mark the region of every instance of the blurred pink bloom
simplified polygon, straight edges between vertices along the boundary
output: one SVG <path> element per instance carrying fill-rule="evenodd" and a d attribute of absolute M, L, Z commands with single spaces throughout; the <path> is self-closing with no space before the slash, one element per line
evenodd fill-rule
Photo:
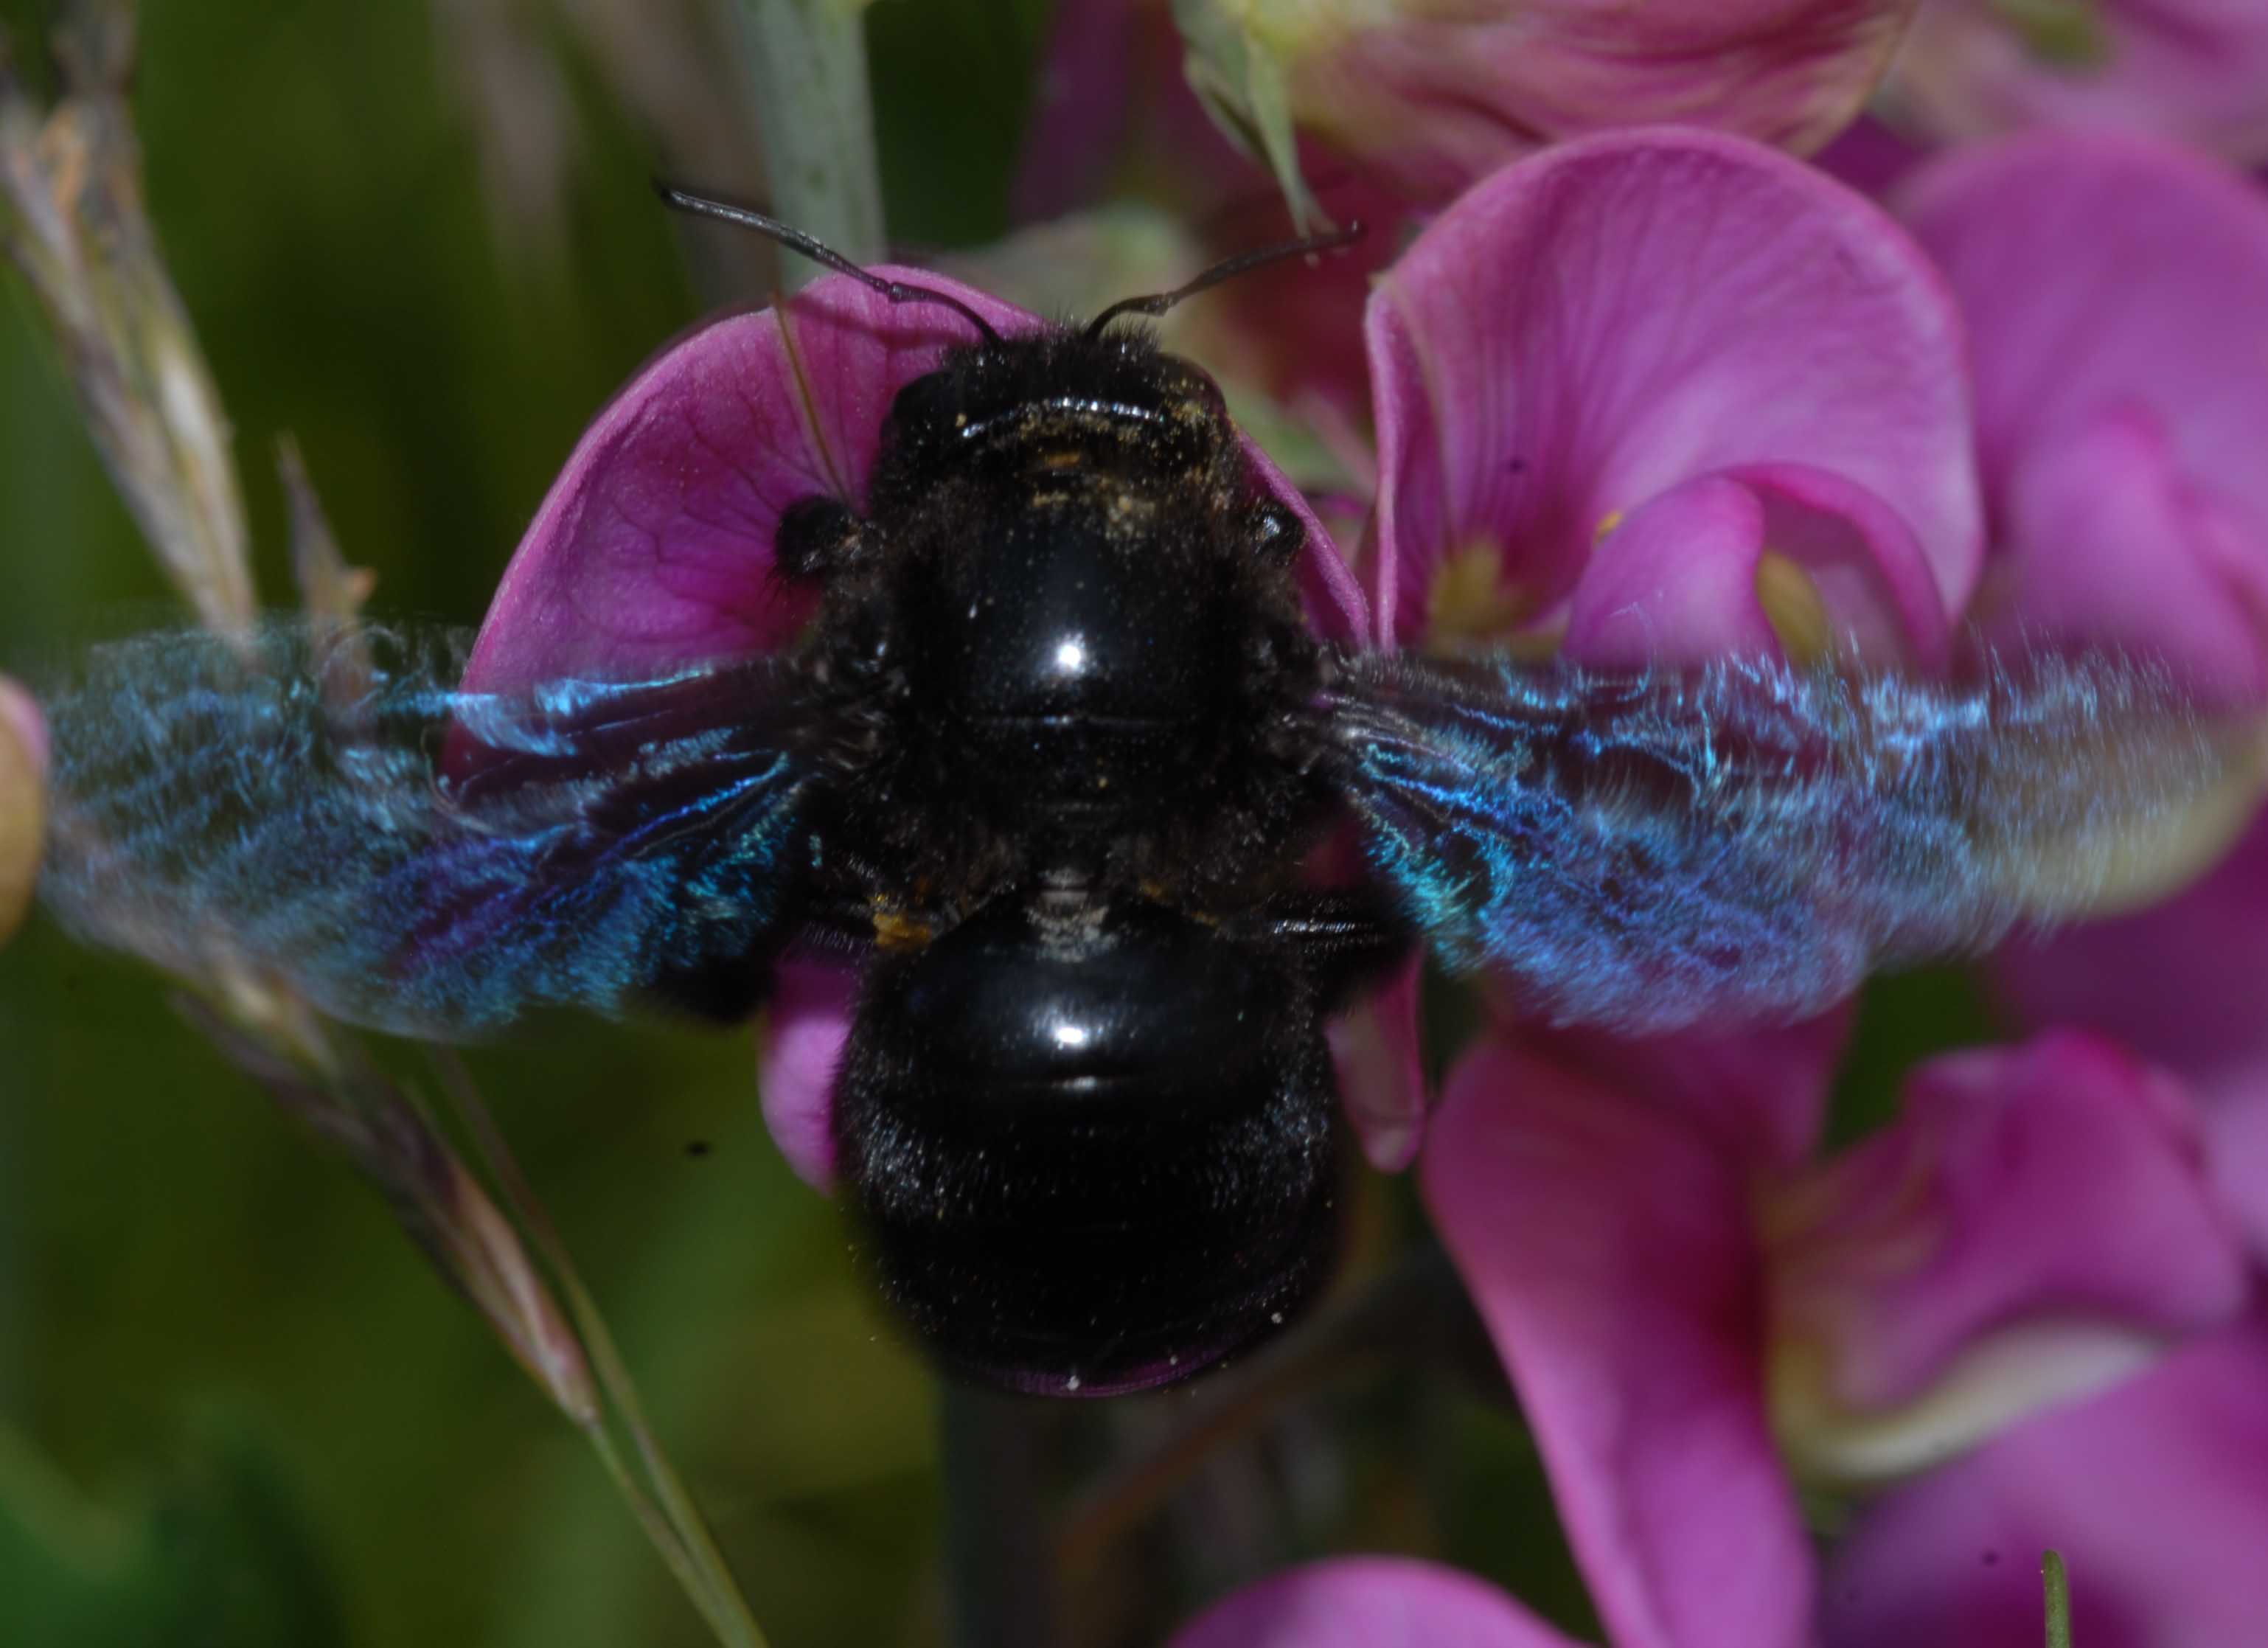
<path fill-rule="evenodd" d="M 578 443 L 506 570 L 475 646 L 463 684 L 468 690 L 507 691 L 563 677 L 623 680 L 773 651 L 791 643 L 810 618 L 815 593 L 774 575 L 774 545 L 782 511 L 814 494 L 863 501 L 893 398 L 907 383 L 933 369 L 944 349 L 973 341 L 968 322 L 938 304 L 895 305 L 848 276 L 817 281 L 784 308 L 739 314 L 701 326 L 662 352 L 622 389 Z M 827 1103 L 852 999 L 850 978 L 825 967 L 794 963 L 783 970 L 762 1057 L 766 1119 L 788 1160 L 806 1181 L 824 1186 L 833 1172 Z M 1311 618 L 1322 634 L 1354 638 L 1370 629 L 1364 594 L 1300 494 L 1248 439 L 1245 449 L 1256 480 L 1301 517 L 1308 530 L 1300 574 Z M 952 294 L 1009 336 L 1040 327 L 1037 316 L 926 271 L 877 270 Z"/>
<path fill-rule="evenodd" d="M 1899 208 L 1953 285 L 1970 329 L 1981 468 L 1994 532 L 1978 623 L 2000 640 L 2118 645 L 2161 658 L 2208 701 L 2247 708 L 2268 699 L 2268 202 L 2250 181 L 2190 152 L 2123 136 L 2041 133 L 1944 157 L 1910 180 Z M 2001 994 L 2030 1022 L 2099 1025 L 2189 1077 L 2205 1102 L 2214 1171 L 2268 1257 L 2268 1026 L 2258 983 L 2268 973 L 2268 822 L 2261 823 L 2209 876 L 2155 908 L 2010 948 L 1994 967 Z"/>
<path fill-rule="evenodd" d="M 1369 1556 L 1338 1559 L 1280 1573 L 1232 1594 L 1174 1634 L 1167 1648 L 1576 1648 L 1569 1639 L 1539 1622 L 1502 1593 L 1470 1576 L 1429 1563 L 1403 1558 Z"/>
<path fill-rule="evenodd" d="M 1761 145 L 1705 133 L 1662 129 L 1565 143 L 1502 171 L 1446 210 L 1381 282 L 1366 319 L 1380 442 L 1374 605 L 1382 644 L 1556 649 L 1593 664 L 1686 663 L 1726 651 L 1779 654 L 1787 631 L 1806 631 L 1800 651 L 1853 637 L 1868 655 L 1926 669 L 1940 665 L 1977 572 L 1982 535 L 1958 325 L 1943 286 L 1902 230 L 1860 196 Z"/>
<path fill-rule="evenodd" d="M 1543 144 L 1607 129 L 1674 122 L 1719 129 L 1808 153 L 1854 119 L 1896 48 L 1915 0 L 1675 0 L 1638 7 L 1603 0 L 1176 0 L 1175 12 L 1190 46 L 1189 76 L 1226 125 L 1261 148 L 1283 175 L 1296 128 L 1414 201 L 1442 203 L 1505 162 Z"/>
<path fill-rule="evenodd" d="M 1800 1648 L 1817 1641 L 1819 1581 L 1792 1473 L 1837 1483 L 1891 1480 L 1951 1459 L 2032 1412 L 2090 1394 L 2148 1365 L 2169 1342 L 2231 1325 L 2244 1311 L 2249 1284 L 2236 1240 L 2211 1197 L 2180 1089 L 2107 1044 L 2075 1034 L 1932 1063 L 1909 1084 L 1903 1120 L 1843 1157 L 1793 1169 L 1735 1143 L 1772 1136 L 1739 1109 L 1786 1107 L 1790 1068 L 1781 1053 L 1759 1055 L 1749 1083 L 1737 1080 L 1742 1044 L 1727 1042 L 1697 1083 L 1640 1044 L 1627 1071 L 1602 1039 L 1569 1054 L 1556 1040 L 1496 1032 L 1459 1063 L 1429 1134 L 1421 1171 L 1428 1203 L 1513 1375 L 1594 1600 L 1616 1648 Z M 1815 1117 L 1825 1097 L 1823 1063 L 1805 1097 Z M 1888 1498 L 1933 1490 L 1928 1475 Z"/>
<path fill-rule="evenodd" d="M 1951 285 L 1970 334 L 1978 459 L 1992 530 L 1987 580 L 1974 616 L 1995 639 L 2117 645 L 2165 658 L 2198 693 L 2247 704 L 2268 696 L 2268 374 L 2248 366 L 2268 344 L 2268 198 L 2245 179 L 2190 152 L 2116 135 L 2040 134 L 1949 153 L 1908 179 L 1895 203 Z"/>
<path fill-rule="evenodd" d="M 1892 101 L 1917 126 L 1944 137 L 1969 139 L 2029 126 L 2111 127 L 2182 139 L 2248 166 L 2268 160 L 2268 10 L 2249 0 L 2066 0 L 2017 6 L 2005 0 L 1926 0 L 1913 23 L 1891 81 Z"/>

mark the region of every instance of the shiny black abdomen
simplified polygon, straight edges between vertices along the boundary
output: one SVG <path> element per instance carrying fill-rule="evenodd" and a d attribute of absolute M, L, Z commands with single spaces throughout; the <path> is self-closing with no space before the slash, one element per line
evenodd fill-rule
<path fill-rule="evenodd" d="M 965 1371 L 1026 1390 L 1097 1394 L 1160 1383 L 1206 1365 L 1271 1329 L 1305 1302 L 1329 1270 L 1336 1180 L 1332 1077 L 1311 990 L 1295 973 L 1177 913 L 1139 903 L 1050 914 L 1001 904 L 871 975 L 837 1087 L 836 1124 L 843 1173 L 861 1190 L 882 1288 L 935 1350 Z"/>

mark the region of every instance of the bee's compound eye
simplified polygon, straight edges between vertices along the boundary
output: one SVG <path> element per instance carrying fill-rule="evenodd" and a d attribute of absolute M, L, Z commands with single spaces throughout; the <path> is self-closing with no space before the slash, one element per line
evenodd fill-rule
<path fill-rule="evenodd" d="M 775 540 L 775 563 L 782 573 L 793 578 L 821 577 L 846 563 L 857 551 L 862 524 L 847 504 L 828 495 L 813 495 L 791 505 L 781 516 Z"/>
<path fill-rule="evenodd" d="M 1305 529 L 1300 520 L 1287 506 L 1270 499 L 1255 505 L 1249 516 L 1249 538 L 1256 554 L 1270 565 L 1289 565 L 1305 545 Z"/>

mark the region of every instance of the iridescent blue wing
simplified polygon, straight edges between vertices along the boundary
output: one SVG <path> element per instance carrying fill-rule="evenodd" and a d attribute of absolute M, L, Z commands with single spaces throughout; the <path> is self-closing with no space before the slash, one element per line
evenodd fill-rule
<path fill-rule="evenodd" d="M 1712 1019 L 1794 1019 L 1830 1005 L 1874 967 L 1980 947 L 2021 920 L 2082 901 L 2134 835 L 2198 798 L 2227 768 L 2223 742 L 2154 671 L 2115 659 L 2031 660 L 1962 688 L 1729 662 L 1694 674 L 1602 675 L 1486 659 L 1450 663 L 1373 655 L 1347 659 L 1329 711 L 1370 857 L 1449 966 L 1505 976 L 1532 1007 L 1554 1019 L 1645 1033 Z"/>
<path fill-rule="evenodd" d="M 54 747 L 50 843 L 41 892 L 67 927 L 194 977 L 226 970 L 282 980 L 331 1016 L 401 1034 L 477 1035 L 531 1008 L 559 1004 L 618 1012 L 681 979 L 762 955 L 782 936 L 809 854 L 799 819 L 814 777 L 796 749 L 800 697 L 790 666 L 765 659 L 633 683 L 556 682 L 521 695 L 455 691 L 466 649 L 461 636 L 364 627 L 343 633 L 284 622 L 264 629 L 241 649 L 201 631 L 150 635 L 95 650 L 78 680 L 47 701 Z"/>

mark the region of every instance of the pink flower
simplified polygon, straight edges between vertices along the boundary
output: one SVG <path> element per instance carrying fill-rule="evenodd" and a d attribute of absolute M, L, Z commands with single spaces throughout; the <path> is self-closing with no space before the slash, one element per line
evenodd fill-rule
<path fill-rule="evenodd" d="M 1926 670 L 1941 665 L 1976 574 L 1983 539 L 1957 321 L 1941 283 L 1903 231 L 1860 196 L 1759 145 L 1704 133 L 1665 129 L 1569 143 L 1504 169 L 1447 210 L 1380 282 L 1366 319 L 1379 436 L 1379 485 L 1368 556 L 1379 644 L 1447 651 L 1500 646 L 1596 665 L 1695 663 L 1727 651 L 1811 657 L 1852 637 L 1869 656 Z M 1355 1021 L 1379 1071 L 1352 1115 L 1377 1165 L 1405 1166 L 1423 1127 L 1414 974 Z"/>
<path fill-rule="evenodd" d="M 1972 138 L 2028 126 L 2110 127 L 2183 139 L 2245 166 L 2268 160 L 2268 11 L 2242 0 L 2066 0 L 2060 4 L 2017 6 L 2002 0 L 1928 0 L 1915 19 L 1892 80 L 1892 102 L 1918 125 L 1945 137 Z"/>
<path fill-rule="evenodd" d="M 622 389 L 581 439 L 507 568 L 475 646 L 464 682 L 468 690 L 506 691 L 562 676 L 617 680 L 776 650 L 791 642 L 811 615 L 814 594 L 774 575 L 774 543 L 783 511 L 815 494 L 863 501 L 893 397 L 951 347 L 974 341 L 968 322 L 939 304 L 894 305 L 858 282 L 836 276 L 814 283 L 784 309 L 740 314 L 703 325 L 659 355 Z M 766 1117 L 789 1160 L 806 1179 L 823 1184 L 833 1166 L 826 1106 L 850 1006 L 850 981 L 842 973 L 798 965 L 786 968 L 773 1003 L 763 1063 Z M 1369 626 L 1364 597 L 1304 500 L 1258 447 L 1246 444 L 1256 474 L 1307 526 L 1302 578 L 1313 620 L 1324 634 L 1358 636 Z M 1009 335 L 1039 327 L 1038 318 L 960 283 L 917 270 L 879 270 L 956 297 Z"/>
<path fill-rule="evenodd" d="M 1225 125 L 1264 152 L 1297 201 L 1293 131 L 1307 132 L 1412 200 L 1440 203 L 1506 162 L 1545 143 L 1610 129 L 1675 122 L 1719 129 L 1802 151 L 1819 147 L 1855 116 L 1895 50 L 1915 0 L 1681 0 L 1638 7 L 1586 0 L 1488 0 L 1460 5 L 1418 0 L 1385 5 L 1343 0 L 1290 6 L 1254 0 L 1179 0 L 1174 11 L 1189 45 L 1189 77 Z"/>
<path fill-rule="evenodd" d="M 1727 650 L 1778 655 L 1793 629 L 1804 652 L 1852 635 L 1874 656 L 1929 668 L 1947 656 L 1949 622 L 1975 579 L 1982 535 L 1957 322 L 1942 286 L 1903 231 L 1862 198 L 1757 144 L 1694 132 L 1657 130 L 1571 143 L 1504 170 L 1445 211 L 1380 283 L 1367 320 L 1380 440 L 1376 609 L 1382 644 L 1506 644 L 1604 664 L 1693 661 Z"/>
<path fill-rule="evenodd" d="M 1785 1089 L 1786 1066 L 1774 1059 L 1745 1085 L 1725 1080 L 1739 1047 L 1720 1048 L 1712 1096 L 1679 1078 L 1689 1061 L 1640 1054 L 1642 1070 L 1618 1069 L 1615 1050 L 1496 1032 L 1451 1077 L 1421 1165 L 1428 1204 L 1504 1355 L 1552 1479 L 1572 1544 L 1616 1648 L 1794 1648 L 1816 1641 L 1820 1584 L 1795 1483 L 1881 1483 L 1948 1460 L 2028 1415 L 2088 1395 L 2148 1365 L 2168 1343 L 2234 1324 L 2249 1289 L 2239 1246 L 2210 1196 L 2181 1089 L 2105 1043 L 2075 1034 L 1933 1062 L 1909 1083 L 1902 1121 L 1840 1159 L 1789 1167 L 1733 1143 L 1770 1134 L 1737 1113 Z M 1814 1115 L 1824 1098 L 1823 1063 L 1807 1096 Z"/>
<path fill-rule="evenodd" d="M 2110 642 L 2162 658 L 2206 699 L 2241 708 L 2268 701 L 2268 379 L 2245 364 L 2268 349 L 2268 202 L 2252 184 L 2195 155 L 2118 136 L 2037 134 L 1946 157 L 1915 177 L 1900 198 L 1901 210 L 1947 273 L 1971 329 L 1982 474 L 1994 531 L 1979 621 L 1989 634 L 2063 644 Z M 2193 887 L 2152 908 L 2010 949 L 1994 968 L 1999 990 L 2029 1022 L 2099 1025 L 2190 1077 L 2206 1102 L 2215 1173 L 2268 1256 L 2268 1025 L 2257 986 L 2268 962 L 2268 822 L 2255 822 L 2239 846 Z M 2169 856 L 2191 873 L 2220 855 L 2230 829 L 2242 828 L 2250 797 L 2238 788 L 2225 819 Z"/>

